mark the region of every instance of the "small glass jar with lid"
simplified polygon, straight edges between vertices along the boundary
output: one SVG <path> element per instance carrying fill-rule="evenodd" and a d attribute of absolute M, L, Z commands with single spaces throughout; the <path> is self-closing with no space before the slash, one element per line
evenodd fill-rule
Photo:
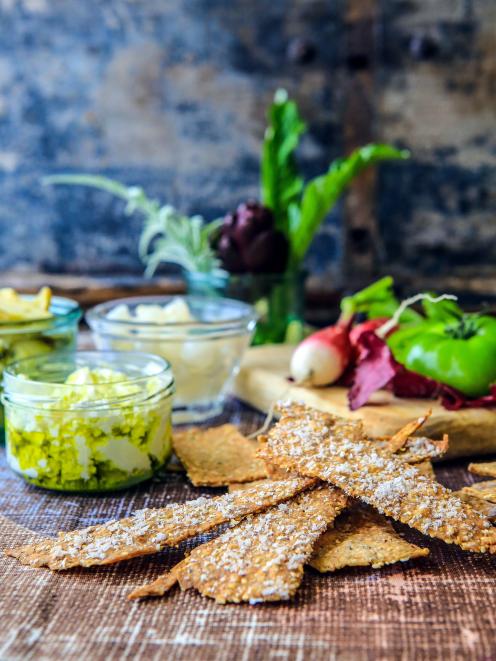
<path fill-rule="evenodd" d="M 5 409 L 5 421 L 7 460 L 12 469 L 33 485 L 63 491 L 96 492 L 120 489 L 150 478 L 168 460 L 171 450 L 171 416 L 174 381 L 170 365 L 162 358 L 148 353 L 90 352 L 59 353 L 29 358 L 12 364 L 5 368 L 3 402 Z"/>
<path fill-rule="evenodd" d="M 48 318 L 0 322 L 0 380 L 5 367 L 10 363 L 36 355 L 47 354 L 58 351 L 68 351 L 75 350 L 78 325 L 81 318 L 82 312 L 77 302 L 67 298 L 55 296 L 51 300 L 49 311 L 53 315 Z M 0 427 L 3 426 L 3 412 L 0 406 Z M 22 298 L 28 301 L 35 297 L 26 295 Z"/>

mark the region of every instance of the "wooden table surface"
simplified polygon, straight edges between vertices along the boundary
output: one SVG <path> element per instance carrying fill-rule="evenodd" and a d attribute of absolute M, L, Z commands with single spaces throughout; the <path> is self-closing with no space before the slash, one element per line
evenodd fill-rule
<path fill-rule="evenodd" d="M 218 605 L 192 591 L 173 590 L 166 598 L 139 603 L 125 601 L 130 590 L 177 563 L 189 545 L 111 567 L 54 573 L 23 567 L 3 556 L 0 562 L 0 660 L 62 659 L 73 660 L 169 659 L 209 661 L 284 659 L 299 661 L 321 659 L 491 659 L 496 657 L 496 621 L 495 558 L 466 553 L 398 526 L 408 539 L 430 547 L 431 556 L 411 563 L 401 563 L 378 570 L 349 568 L 326 576 L 307 569 L 302 587 L 292 602 L 273 605 Z M 27 529 L 48 535 L 130 514 L 135 509 L 188 500 L 201 494 L 220 491 L 192 488 L 181 473 L 168 473 L 153 482 L 122 493 L 95 497 L 50 493 L 31 487 L 8 470 L 2 449 L 0 459 L 0 513 L 0 543 L 4 548 L 30 539 Z M 436 470 L 440 481 L 454 489 L 473 481 L 462 462 L 444 465 Z M 224 417 L 240 422 L 246 430 L 254 430 L 261 420 L 259 414 L 232 401 Z"/>

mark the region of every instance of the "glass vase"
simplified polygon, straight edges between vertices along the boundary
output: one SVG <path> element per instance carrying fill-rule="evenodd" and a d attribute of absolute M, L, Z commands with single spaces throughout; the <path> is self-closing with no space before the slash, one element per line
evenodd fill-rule
<path fill-rule="evenodd" d="M 185 272 L 188 294 L 207 296 L 220 296 L 237 299 L 252 304 L 258 315 L 258 321 L 252 344 L 257 345 L 273 343 L 284 343 L 297 344 L 304 337 L 304 286 L 306 274 L 302 270 L 280 274 L 214 274 L 195 272 Z"/>

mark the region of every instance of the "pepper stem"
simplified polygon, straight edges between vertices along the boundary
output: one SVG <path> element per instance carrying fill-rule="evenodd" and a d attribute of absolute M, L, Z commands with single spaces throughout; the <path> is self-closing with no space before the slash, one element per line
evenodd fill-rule
<path fill-rule="evenodd" d="M 391 318 L 383 324 L 380 328 L 375 331 L 377 335 L 382 338 L 386 337 L 389 332 L 398 325 L 401 317 L 405 310 L 416 303 L 423 300 L 427 300 L 432 303 L 438 303 L 444 300 L 458 300 L 457 296 L 454 295 L 444 294 L 437 297 L 433 297 L 429 294 L 425 293 L 419 293 L 402 301 Z"/>
<path fill-rule="evenodd" d="M 461 339 L 466 340 L 477 334 L 477 330 L 474 317 L 470 315 L 464 315 L 457 323 L 446 326 L 445 331 L 446 335 L 454 339 Z"/>

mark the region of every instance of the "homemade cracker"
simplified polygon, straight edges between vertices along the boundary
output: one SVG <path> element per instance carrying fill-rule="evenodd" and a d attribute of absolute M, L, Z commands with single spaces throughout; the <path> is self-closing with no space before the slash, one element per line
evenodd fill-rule
<path fill-rule="evenodd" d="M 323 484 L 284 503 L 259 514 L 249 516 L 237 526 L 228 530 L 219 537 L 196 548 L 180 563 L 169 572 L 150 584 L 137 589 L 129 597 L 161 596 L 178 581 L 182 589 L 196 588 L 201 594 L 215 599 L 218 603 L 275 601 L 289 599 L 297 590 L 303 577 L 304 565 L 310 556 L 315 542 L 346 504 L 346 496 L 339 490 Z"/>
<path fill-rule="evenodd" d="M 480 463 L 470 463 L 468 467 L 468 471 L 479 476 L 490 477 L 496 478 L 496 462 L 484 462 Z"/>
<path fill-rule="evenodd" d="M 345 567 L 358 566 L 370 566 L 377 569 L 384 565 L 428 555 L 430 550 L 409 543 L 400 536 L 383 516 L 377 513 L 356 507 L 343 513 L 335 522 L 319 539 L 316 544 L 309 565 L 321 572 L 331 572 Z"/>
<path fill-rule="evenodd" d="M 255 486 L 261 485 L 271 481 L 268 477 L 265 479 L 258 480 L 248 483 L 233 483 L 229 484 L 228 488 L 228 492 L 231 493 L 238 491 L 245 491 Z"/>
<path fill-rule="evenodd" d="M 428 535 L 455 544 L 466 550 L 496 553 L 496 532 L 489 520 L 436 481 L 422 474 L 413 465 L 407 466 L 395 455 L 375 447 L 366 438 L 361 421 L 341 418 L 297 404 L 280 405 L 281 419 L 268 434 L 260 439 L 263 443 L 260 453 L 263 458 L 304 475 L 318 477 L 343 489 L 348 495 L 356 497 L 373 506 L 379 511 Z"/>
<path fill-rule="evenodd" d="M 295 477 L 297 474 L 280 467 L 268 461 L 264 461 L 264 462 L 269 478 L 275 480 L 287 479 L 289 477 Z"/>
<path fill-rule="evenodd" d="M 444 435 L 442 440 L 434 440 L 424 437 L 409 437 L 402 448 L 394 453 L 405 462 L 413 464 L 429 459 L 437 458 L 442 456 L 447 452 L 449 444 L 449 439 L 448 435 Z"/>
<path fill-rule="evenodd" d="M 464 501 L 468 503 L 472 508 L 486 516 L 493 524 L 496 520 L 496 504 L 482 498 L 465 493 L 462 488 L 462 490 L 454 492 L 457 495 Z"/>
<path fill-rule="evenodd" d="M 376 448 L 380 448 L 387 451 L 392 452 L 405 463 L 416 464 L 424 461 L 441 457 L 447 452 L 449 445 L 449 437 L 445 434 L 442 440 L 433 440 L 426 437 L 408 437 L 401 449 L 392 450 L 388 439 L 368 439 L 373 443 Z"/>
<path fill-rule="evenodd" d="M 248 482 L 267 477 L 267 473 L 264 463 L 255 455 L 258 448 L 256 441 L 251 441 L 241 434 L 233 424 L 225 424 L 220 426 L 203 429 L 194 427 L 186 430 L 175 432 L 173 436 L 173 449 L 186 470 L 188 477 L 195 486 L 224 486 L 234 482 Z"/>
<path fill-rule="evenodd" d="M 429 460 L 425 460 L 415 464 L 415 468 L 423 475 L 427 476 L 434 480 L 436 479 L 436 477 L 433 466 L 432 462 Z"/>
<path fill-rule="evenodd" d="M 464 487 L 461 491 L 466 494 L 477 497 L 481 499 L 496 503 L 496 480 L 486 480 Z"/>
<path fill-rule="evenodd" d="M 44 540 L 39 543 L 7 550 L 6 554 L 16 558 L 22 563 L 36 567 L 47 566 L 55 571 L 78 566 L 89 566 L 110 564 L 138 556 L 154 553 L 167 546 L 174 546 L 187 539 L 212 529 L 220 524 L 239 519 L 287 500 L 315 484 L 317 480 L 305 478 L 294 478 L 283 481 L 269 481 L 241 492 L 210 498 L 203 497 L 181 504 L 172 504 L 162 508 L 139 510 L 132 517 L 66 533 L 60 533 L 57 539 Z"/>
<path fill-rule="evenodd" d="M 419 418 L 408 423 L 391 437 L 389 440 L 389 444 L 392 452 L 396 452 L 405 446 L 407 441 L 417 430 L 423 426 L 432 413 L 429 409 L 424 416 L 419 417 Z"/>

